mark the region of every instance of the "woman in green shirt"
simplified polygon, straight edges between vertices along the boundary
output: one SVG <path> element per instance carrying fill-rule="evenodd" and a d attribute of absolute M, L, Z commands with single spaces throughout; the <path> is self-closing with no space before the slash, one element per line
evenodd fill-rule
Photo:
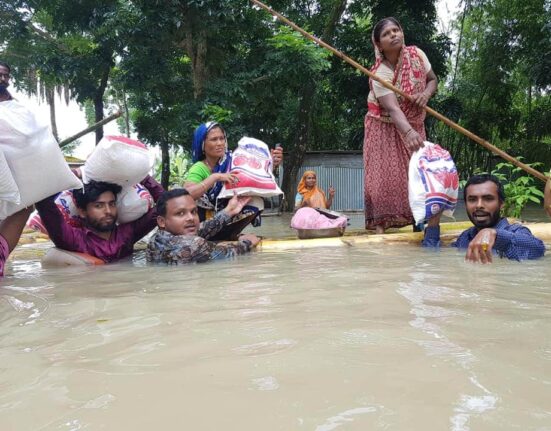
<path fill-rule="evenodd" d="M 201 125 L 195 130 L 192 147 L 192 159 L 194 163 L 188 172 L 184 186 L 197 201 L 201 221 L 213 217 L 216 206 L 216 200 L 225 182 L 236 184 L 238 178 L 234 175 L 227 172 L 231 162 L 231 154 L 228 150 L 225 132 L 217 122 L 209 122 Z"/>
<path fill-rule="evenodd" d="M 201 221 L 211 218 L 216 210 L 217 198 L 222 189 L 224 183 L 238 183 L 238 177 L 228 172 L 231 164 L 231 153 L 228 149 L 226 134 L 221 125 L 215 122 L 208 122 L 199 126 L 195 131 L 192 146 L 192 159 L 194 163 L 187 174 L 184 186 L 197 201 Z M 278 167 L 282 160 L 282 147 L 272 150 L 273 166 Z"/>

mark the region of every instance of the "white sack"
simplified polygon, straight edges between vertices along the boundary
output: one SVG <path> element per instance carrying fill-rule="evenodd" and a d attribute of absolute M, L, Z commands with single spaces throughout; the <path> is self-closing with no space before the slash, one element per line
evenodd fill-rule
<path fill-rule="evenodd" d="M 83 182 L 87 183 L 91 180 L 108 182 L 117 184 L 123 187 L 131 186 L 143 180 L 149 173 L 154 163 L 150 159 L 147 147 L 139 141 L 121 136 L 105 136 L 96 147 L 81 170 Z"/>
<path fill-rule="evenodd" d="M 148 190 L 142 184 L 137 184 L 129 187 L 125 187 L 117 197 L 118 221 L 119 224 L 127 223 L 137 220 L 149 211 L 154 205 L 154 201 Z"/>
<path fill-rule="evenodd" d="M 51 133 L 48 125 L 38 122 L 34 114 L 17 101 L 11 100 L 0 103 L 0 149 L 3 153 L 20 194 L 20 204 L 0 200 L 0 220 L 22 209 L 62 190 L 82 187 L 82 183 L 70 170 L 55 139 Z"/>
<path fill-rule="evenodd" d="M 20 196 L 19 191 L 17 185 L 14 180 L 2 150 L 0 150 L 0 201 L 5 201 L 17 204 L 19 204 L 20 200 Z"/>

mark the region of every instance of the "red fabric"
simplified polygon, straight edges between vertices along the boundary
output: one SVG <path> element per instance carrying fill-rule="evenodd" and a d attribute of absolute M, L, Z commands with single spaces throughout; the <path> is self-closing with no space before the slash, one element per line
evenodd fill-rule
<path fill-rule="evenodd" d="M 411 153 L 406 147 L 398 130 L 381 107 L 377 105 L 378 110 L 370 104 L 368 113 L 365 118 L 364 149 L 364 185 L 365 219 L 366 229 L 372 229 L 379 224 L 384 228 L 405 226 L 414 222 L 408 199 L 408 170 Z M 408 94 L 413 94 L 424 91 L 426 85 L 426 72 L 423 62 L 417 53 L 416 47 L 404 47 L 401 58 L 397 66 L 393 84 Z M 398 101 L 411 126 L 420 134 L 421 138 L 425 141 L 426 137 L 423 123 L 425 116 L 424 110 L 398 96 Z"/>

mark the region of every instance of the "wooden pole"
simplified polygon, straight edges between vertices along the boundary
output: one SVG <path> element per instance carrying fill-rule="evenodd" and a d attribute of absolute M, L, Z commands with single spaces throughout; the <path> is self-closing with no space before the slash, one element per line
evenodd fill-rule
<path fill-rule="evenodd" d="M 251 0 L 254 4 L 267 11 L 281 21 L 317 44 L 333 53 L 336 56 L 340 58 L 385 87 L 411 101 L 411 96 L 378 77 L 363 66 L 325 42 L 307 32 L 297 25 L 288 19 L 258 0 Z M 424 108 L 426 112 L 444 123 L 453 129 L 461 133 L 490 151 L 507 161 L 544 182 L 548 179 L 545 175 L 518 160 L 475 134 L 471 132 L 426 105 Z"/>
<path fill-rule="evenodd" d="M 119 110 L 113 114 L 107 117 L 91 126 L 72 136 L 64 140 L 59 143 L 60 149 L 77 139 L 83 136 L 112 121 L 118 118 L 122 115 L 122 111 Z"/>

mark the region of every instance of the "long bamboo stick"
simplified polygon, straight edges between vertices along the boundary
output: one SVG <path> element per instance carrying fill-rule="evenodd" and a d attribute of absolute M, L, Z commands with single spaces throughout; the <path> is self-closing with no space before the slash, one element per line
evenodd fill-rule
<path fill-rule="evenodd" d="M 72 136 L 64 140 L 59 143 L 60 149 L 77 139 L 83 136 L 112 121 L 118 118 L 122 115 L 122 111 L 119 110 L 113 114 L 96 123 L 91 126 Z"/>
<path fill-rule="evenodd" d="M 387 88 L 411 101 L 411 96 L 405 93 L 388 82 L 383 80 L 355 61 L 327 43 L 307 32 L 297 25 L 285 17 L 258 0 L 251 0 L 252 3 L 267 11 L 278 19 L 320 46 L 327 49 L 335 55 L 351 65 L 358 70 L 367 75 L 372 79 L 375 80 Z M 543 174 L 518 160 L 480 137 L 459 125 L 448 118 L 429 107 L 425 106 L 425 111 L 429 114 L 441 121 L 453 129 L 461 133 L 507 161 L 544 182 L 547 182 L 548 178 Z"/>

